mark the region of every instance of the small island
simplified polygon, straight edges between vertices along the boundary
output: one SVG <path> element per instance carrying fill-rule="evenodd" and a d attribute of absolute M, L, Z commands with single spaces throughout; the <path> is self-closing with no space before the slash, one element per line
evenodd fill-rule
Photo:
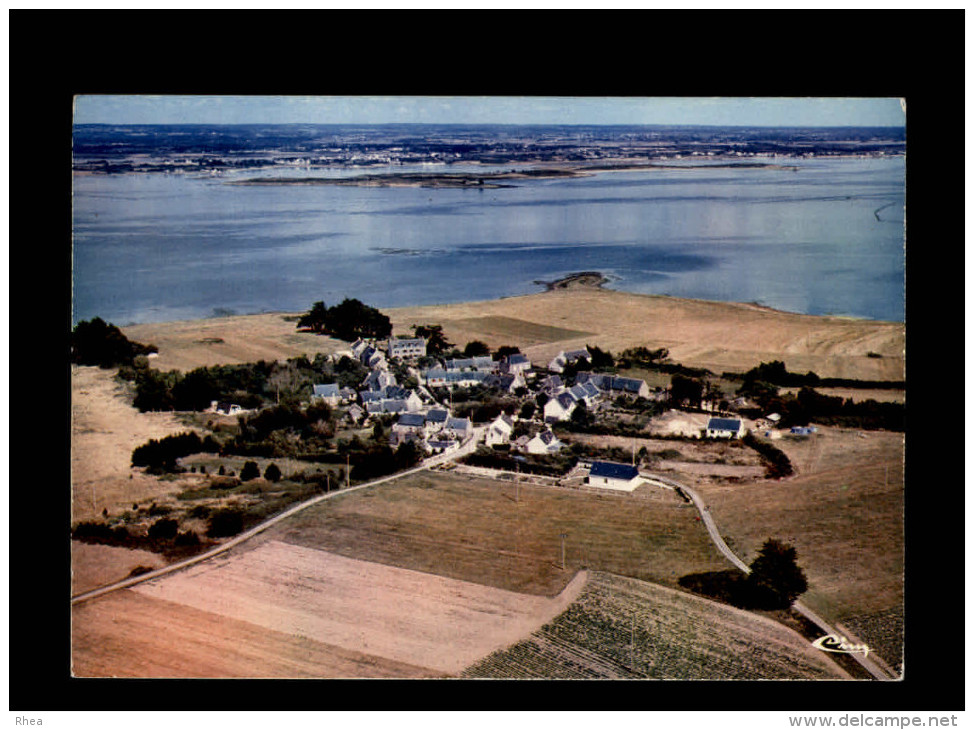
<path fill-rule="evenodd" d="M 548 282 L 541 280 L 535 280 L 534 283 L 544 285 L 548 291 L 563 289 L 584 288 L 600 288 L 610 280 L 600 272 L 594 271 L 581 272 L 573 273 L 552 282 Z"/>

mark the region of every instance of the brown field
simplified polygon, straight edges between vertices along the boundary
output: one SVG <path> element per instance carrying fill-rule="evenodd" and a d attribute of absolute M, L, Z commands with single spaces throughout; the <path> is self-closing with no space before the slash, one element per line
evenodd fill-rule
<path fill-rule="evenodd" d="M 348 347 L 348 343 L 313 334 L 299 332 L 291 315 L 273 313 L 265 314 L 224 317 L 202 320 L 144 324 L 126 326 L 121 329 L 129 339 L 146 344 L 155 344 L 159 350 L 158 356 L 151 359 L 151 366 L 164 371 L 174 369 L 184 371 L 203 366 L 281 360 L 304 354 L 312 358 L 319 352 L 329 354 Z"/>
<path fill-rule="evenodd" d="M 678 578 L 686 573 L 725 569 L 731 567 L 713 546 L 694 509 L 669 490 L 660 490 L 665 500 L 638 499 L 634 495 L 549 488 L 522 484 L 515 495 L 514 484 L 454 473 L 427 473 L 411 476 L 367 490 L 330 499 L 269 530 L 269 539 L 331 551 L 337 554 L 529 594 L 552 596 L 562 591 L 574 573 L 582 569 L 610 571 L 676 587 Z M 566 570 L 561 570 L 561 533 L 567 533 L 565 555 Z"/>
<path fill-rule="evenodd" d="M 151 477 L 131 468 L 131 455 L 134 448 L 151 439 L 189 430 L 170 413 L 140 413 L 133 407 L 125 386 L 114 379 L 115 371 L 94 367 L 72 366 L 72 428 L 71 451 L 72 489 L 72 522 L 97 516 L 106 508 L 111 512 L 121 507 L 130 507 L 132 503 L 179 491 L 178 485 Z"/>
<path fill-rule="evenodd" d="M 77 677 L 206 678 L 274 678 L 355 677 L 411 678 L 437 676 L 436 672 L 335 646 L 173 602 L 152 598 L 130 590 L 123 590 L 72 608 L 72 674 Z"/>
<path fill-rule="evenodd" d="M 488 657 L 465 670 L 464 677 L 486 678 L 627 679 L 631 678 L 744 680 L 765 679 L 849 679 L 847 674 L 795 632 L 765 617 L 634 579 L 594 571 L 581 594 L 568 610 L 526 639 Z"/>
<path fill-rule="evenodd" d="M 88 544 L 77 541 L 71 542 L 72 596 L 128 577 L 132 570 L 139 566 L 157 568 L 166 566 L 166 560 L 158 554 L 143 550 L 137 550 L 98 544 Z"/>
<path fill-rule="evenodd" d="M 809 590 L 801 600 L 833 622 L 893 609 L 903 610 L 904 529 L 903 434 L 869 431 L 862 438 L 859 431 L 821 427 L 816 435 L 802 439 L 786 437 L 773 443 L 788 454 L 798 474 L 779 482 L 760 482 L 736 486 L 697 484 L 729 546 L 746 562 L 751 562 L 764 540 L 773 536 L 794 545 L 809 580 Z"/>
<path fill-rule="evenodd" d="M 480 658 L 532 632 L 564 610 L 584 586 L 585 575 L 580 572 L 561 595 L 551 598 L 529 596 L 438 576 L 346 558 L 324 551 L 268 540 L 257 547 L 136 586 L 127 592 L 170 607 L 186 620 L 173 628 L 158 626 L 166 645 L 156 645 L 151 655 L 168 667 L 182 656 L 180 648 L 170 657 L 167 645 L 180 647 L 214 618 L 230 621 L 230 632 L 257 630 L 246 645 L 262 654 L 282 643 L 308 641 L 312 647 L 327 645 L 352 656 L 367 655 L 399 667 L 408 667 L 428 675 L 451 675 Z M 107 647 L 92 640 L 104 625 L 106 611 L 99 600 L 75 608 L 75 674 L 93 670 L 83 668 L 131 666 L 146 649 L 136 650 L 146 635 L 133 622 L 131 635 L 109 630 Z M 205 645 L 188 656 L 200 663 L 192 675 L 217 676 L 225 676 L 212 665 L 221 657 Z M 301 658 L 294 675 L 337 676 L 318 661 Z M 246 676 L 267 676 L 261 663 L 241 664 L 235 668 Z M 147 606 L 142 622 L 153 620 L 153 607 Z M 215 635 L 223 649 L 223 628 L 218 628 Z M 126 619 L 139 620 L 137 615 L 126 613 Z M 259 639 L 261 629 L 268 634 L 266 640 Z"/>
<path fill-rule="evenodd" d="M 713 302 L 624 293 L 587 286 L 491 301 L 398 309 L 387 312 L 397 329 L 408 331 L 410 324 L 441 323 L 447 338 L 461 346 L 471 339 L 481 339 L 490 345 L 517 344 L 534 361 L 546 363 L 561 350 L 592 344 L 615 353 L 632 346 L 668 347 L 671 359 L 684 365 L 708 368 L 717 373 L 746 370 L 768 360 L 783 360 L 794 373 L 812 370 L 822 377 L 845 377 L 876 380 L 901 380 L 904 376 L 905 329 L 904 324 L 790 314 L 751 304 Z M 498 317 L 518 319 L 539 325 L 580 331 L 594 334 L 547 343 L 519 342 L 512 332 L 499 342 L 488 325 L 478 329 L 477 320 L 488 322 Z M 881 358 L 868 358 L 867 352 L 881 353 Z"/>
<path fill-rule="evenodd" d="M 574 287 L 530 295 L 478 302 L 386 310 L 398 334 L 410 334 L 412 324 L 441 324 L 448 339 L 461 347 L 475 338 L 495 347 L 505 344 L 517 345 L 536 362 L 546 363 L 561 350 L 592 344 L 615 353 L 633 346 L 668 347 L 672 360 L 690 366 L 707 367 L 715 372 L 742 371 L 773 359 L 784 360 L 789 370 L 800 373 L 812 370 L 822 377 L 845 377 L 878 380 L 903 380 L 905 331 L 904 324 L 790 314 L 750 304 L 712 302 L 626 293 L 590 287 Z M 265 314 L 182 322 L 128 326 L 121 329 L 131 340 L 158 345 L 161 354 L 152 360 L 154 368 L 187 370 L 202 365 L 276 359 L 343 349 L 348 345 L 328 338 L 297 332 L 293 315 Z M 881 358 L 868 358 L 867 352 L 882 354 Z"/>

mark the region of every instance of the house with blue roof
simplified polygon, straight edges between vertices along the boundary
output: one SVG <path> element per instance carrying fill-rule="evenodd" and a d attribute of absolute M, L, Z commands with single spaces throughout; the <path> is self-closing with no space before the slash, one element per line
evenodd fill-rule
<path fill-rule="evenodd" d="M 593 461 L 588 475 L 584 482 L 590 486 L 626 491 L 632 491 L 642 483 L 637 467 L 613 462 Z"/>
<path fill-rule="evenodd" d="M 722 418 L 710 418 L 707 425 L 705 434 L 707 438 L 729 438 L 727 439 L 741 438 L 744 434 L 744 425 L 742 419 Z"/>

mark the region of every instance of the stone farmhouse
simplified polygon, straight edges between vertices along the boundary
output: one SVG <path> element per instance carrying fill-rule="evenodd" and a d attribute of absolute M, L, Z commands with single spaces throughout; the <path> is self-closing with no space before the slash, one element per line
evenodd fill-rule
<path fill-rule="evenodd" d="M 388 358 L 413 359 L 425 356 L 427 344 L 426 340 L 422 338 L 406 339 L 388 338 Z"/>

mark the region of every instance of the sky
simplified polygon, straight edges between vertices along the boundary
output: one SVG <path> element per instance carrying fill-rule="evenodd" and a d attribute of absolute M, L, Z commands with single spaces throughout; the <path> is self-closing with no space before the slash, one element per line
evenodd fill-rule
<path fill-rule="evenodd" d="M 75 98 L 75 123 L 136 124 L 229 124 L 284 123 L 363 124 L 372 123 L 629 124 L 751 126 L 905 126 L 905 110 L 899 98 L 786 97 L 762 98 L 738 97 L 613 97 L 341 96 L 212 96 L 82 95 Z"/>

